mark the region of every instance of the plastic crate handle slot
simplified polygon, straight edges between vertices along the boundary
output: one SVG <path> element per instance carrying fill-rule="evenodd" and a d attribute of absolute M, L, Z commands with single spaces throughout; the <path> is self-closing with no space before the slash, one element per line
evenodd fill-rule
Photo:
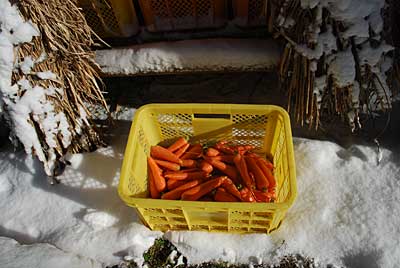
<path fill-rule="evenodd" d="M 226 211 L 212 211 L 193 209 L 187 209 L 184 214 L 189 225 L 205 225 L 209 226 L 216 225 L 227 225 L 228 223 L 228 212 Z"/>
<path fill-rule="evenodd" d="M 244 120 L 240 122 L 234 123 L 232 119 L 230 114 L 193 114 L 193 119 L 192 123 L 194 128 L 195 135 L 188 140 L 193 143 L 207 141 L 209 138 L 215 141 L 220 140 L 229 140 L 232 138 L 233 128 L 247 128 L 252 125 L 254 120 L 250 119 Z"/>
<path fill-rule="evenodd" d="M 230 119 L 231 117 L 231 115 L 229 114 L 204 114 L 197 113 L 193 114 L 194 119 L 195 118 L 210 119 Z"/>
<path fill-rule="evenodd" d="M 194 132 L 194 136 L 191 140 L 193 143 L 194 139 L 200 138 L 202 140 L 206 139 L 214 135 L 216 137 L 217 133 L 224 132 L 228 129 L 224 129 L 232 125 L 231 116 L 230 114 L 220 114 L 212 113 L 208 114 L 204 113 L 194 113 L 193 116 L 192 123 Z"/>

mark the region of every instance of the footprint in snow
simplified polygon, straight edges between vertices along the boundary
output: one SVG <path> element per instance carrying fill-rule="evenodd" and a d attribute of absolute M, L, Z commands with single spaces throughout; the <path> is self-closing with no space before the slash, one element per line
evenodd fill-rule
<path fill-rule="evenodd" d="M 12 183 L 6 178 L 7 179 L 1 180 L 0 181 L 0 194 L 9 195 L 14 191 L 14 187 Z"/>
<path fill-rule="evenodd" d="M 117 218 L 105 212 L 95 210 L 91 209 L 88 209 L 85 215 L 83 215 L 82 220 L 87 224 L 93 228 L 93 229 L 98 230 L 104 229 L 110 227 L 114 225 L 118 222 Z"/>

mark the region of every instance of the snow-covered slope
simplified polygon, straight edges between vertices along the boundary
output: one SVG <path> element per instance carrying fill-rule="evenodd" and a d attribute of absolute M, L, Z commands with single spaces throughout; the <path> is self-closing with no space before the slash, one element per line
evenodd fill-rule
<path fill-rule="evenodd" d="M 383 150 L 383 159 L 379 166 L 376 162 L 377 155 L 374 147 L 354 146 L 347 150 L 333 143 L 295 138 L 294 143 L 297 167 L 298 197 L 293 208 L 289 212 L 280 230 L 269 236 L 262 234 L 238 235 L 219 233 L 183 232 L 168 232 L 165 236 L 172 241 L 191 263 L 222 259 L 229 262 L 254 263 L 268 262 L 285 254 L 300 253 L 315 257 L 323 263 L 343 264 L 349 267 L 396 267 L 400 261 L 400 249 L 398 242 L 400 231 L 400 156 L 388 150 Z M 115 137 L 110 146 L 92 153 L 74 155 L 70 157 L 72 165 L 66 169 L 61 178 L 62 184 L 55 186 L 49 185 L 38 163 L 21 153 L 4 150 L 0 154 L 0 235 L 13 238 L 23 244 L 34 244 L 33 249 L 22 247 L 6 239 L 1 240 L 0 263 L 7 263 L 7 267 L 18 267 L 20 259 L 8 256 L 14 249 L 24 253 L 25 261 L 30 258 L 33 264 L 40 259 L 50 258 L 40 267 L 50 267 L 55 254 L 60 254 L 60 258 L 70 258 L 56 267 L 73 267 L 76 263 L 92 261 L 107 264 L 117 263 L 123 255 L 131 255 L 140 263 L 143 252 L 163 233 L 150 231 L 140 223 L 132 209 L 125 206 L 118 196 L 116 189 L 128 128 L 114 130 Z M 33 243 L 48 243 L 63 251 L 56 253 L 55 247 Z"/>

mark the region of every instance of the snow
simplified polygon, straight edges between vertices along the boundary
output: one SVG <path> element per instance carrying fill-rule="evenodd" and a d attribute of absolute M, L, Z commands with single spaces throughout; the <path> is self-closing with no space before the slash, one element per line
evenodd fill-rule
<path fill-rule="evenodd" d="M 319 3 L 321 1 L 317 0 L 301 0 L 301 7 L 304 9 L 309 8 L 313 9 L 312 8 L 316 7 Z"/>
<path fill-rule="evenodd" d="M 354 145 L 346 150 L 334 143 L 294 138 L 298 185 L 298 197 L 279 230 L 270 235 L 260 234 L 239 235 L 235 234 L 169 231 L 165 235 L 191 263 L 217 260 L 254 265 L 272 262 L 287 254 L 299 253 L 316 258 L 321 263 L 352 267 L 357 262 L 362 267 L 397 267 L 400 262 L 400 249 L 397 244 L 400 233 L 400 168 L 398 154 L 386 149 L 377 152 L 375 147 Z M 39 162 L 20 151 L 15 152 L 9 148 L 0 153 L 0 236 L 0 263 L 6 267 L 101 267 L 105 264 L 115 264 L 126 256 L 143 265 L 143 254 L 162 233 L 150 230 L 141 224 L 133 209 L 126 206 L 118 197 L 117 186 L 128 129 L 114 129 L 114 138 L 110 146 L 91 153 L 70 155 L 66 158 L 71 162 L 61 177 L 62 185 L 50 186 Z M 126 48 L 96 51 L 96 60 L 107 74 L 127 74 L 180 71 L 268 68 L 278 65 L 280 52 L 278 45 L 268 40 L 210 39 L 147 44 Z M 52 148 L 56 146 L 55 138 L 59 133 L 66 148 L 71 139 L 66 116 L 56 112 L 52 105 L 45 101 L 48 94 L 60 94 L 60 89 L 33 87 L 25 77 L 12 86 L 11 75 L 14 68 L 20 68 L 24 74 L 30 74 L 35 61 L 29 55 L 20 62 L 14 62 L 14 46 L 40 35 L 37 29 L 30 21 L 24 22 L 17 9 L 6 0 L 0 0 L 0 105 L 6 104 L 15 129 L 27 152 L 34 150 L 42 161 L 45 157 L 37 138 L 35 128 L 26 120 L 31 116 L 35 119 L 41 119 L 46 142 Z M 357 43 L 365 41 L 367 26 L 378 34 L 383 28 L 379 11 L 385 2 L 380 0 L 301 0 L 302 7 L 328 7 L 334 19 L 344 21 L 346 28 L 345 37 L 355 36 Z M 330 58 L 329 73 L 340 87 L 354 84 L 355 72 L 353 55 L 348 49 Z M 326 32 L 319 34 L 317 47 L 313 51 L 302 45 L 295 47 L 301 53 L 313 60 L 337 50 L 336 40 L 329 26 Z M 383 55 L 393 48 L 385 44 L 373 49 L 366 43 L 359 52 L 361 64 L 368 64 L 378 71 L 387 67 L 378 67 Z M 316 78 L 314 91 L 319 101 L 327 76 Z M 40 72 L 35 75 L 42 79 L 57 79 L 52 72 Z M 82 122 L 86 122 L 87 116 L 83 107 L 79 107 Z M 358 85 L 353 86 L 353 102 L 359 94 Z M 123 111 L 120 118 L 131 118 L 132 112 Z M 48 158 L 54 159 L 56 153 L 50 149 Z M 292 23 L 289 18 L 284 25 L 288 28 Z M 47 58 L 44 53 L 35 63 Z M 21 88 L 25 91 L 23 95 L 16 95 Z M 45 168 L 48 173 L 52 168 L 51 163 Z M 385 80 L 383 75 L 377 74 L 381 81 Z M 377 157 L 381 159 L 379 167 L 376 162 Z M 319 33 L 316 27 L 312 33 Z"/>
<path fill-rule="evenodd" d="M 55 108 L 52 102 L 48 100 L 48 96 L 55 97 L 61 90 L 53 87 L 44 88 L 40 86 L 32 86 L 29 81 L 24 75 L 15 85 L 12 85 L 12 72 L 19 68 L 25 75 L 30 75 L 35 64 L 41 62 L 47 57 L 46 53 L 42 53 L 35 61 L 31 56 L 27 56 L 22 59 L 16 57 L 19 44 L 29 42 L 36 36 L 40 36 L 40 33 L 35 25 L 30 21 L 24 21 L 18 10 L 16 5 L 11 5 L 8 0 L 0 0 L 0 111 L 3 111 L 3 105 L 5 105 L 7 110 L 7 116 L 10 122 L 12 132 L 24 146 L 26 153 L 30 154 L 34 153 L 44 164 L 44 168 L 47 174 L 51 175 L 54 167 L 56 155 L 55 151 L 58 146 L 56 138 L 61 137 L 62 144 L 66 147 L 71 143 L 71 136 L 65 115 L 60 112 L 56 113 Z M 35 73 L 39 79 L 49 79 L 56 80 L 57 75 L 49 71 Z M 46 144 L 41 144 L 35 127 L 32 121 L 39 127 L 45 136 Z M 46 153 L 44 153 L 43 148 L 47 148 Z"/>
<path fill-rule="evenodd" d="M 384 5 L 386 1 L 376 0 L 301 0 L 301 5 L 303 9 L 308 8 L 313 9 L 319 4 L 324 7 L 328 8 L 331 13 L 333 18 L 338 21 L 343 21 L 347 25 L 351 25 L 360 18 L 366 18 L 371 14 L 375 12 L 379 12 Z M 371 20 L 377 24 L 376 28 L 379 28 L 383 20 L 375 17 Z"/>
<path fill-rule="evenodd" d="M 386 1 L 378 0 L 321 0 L 323 6 L 328 6 L 329 10 L 331 13 L 333 18 L 339 21 L 343 21 L 347 25 L 353 25 L 355 21 L 357 21 L 361 18 L 365 18 L 371 14 L 375 12 L 379 12 L 383 7 Z"/>
<path fill-rule="evenodd" d="M 351 93 L 352 93 L 352 101 L 354 105 L 355 103 L 355 108 L 359 108 L 359 99 L 360 91 L 360 87 L 358 82 L 355 82 L 353 85 Z"/>
<path fill-rule="evenodd" d="M 370 27 L 371 27 L 374 32 L 375 33 L 377 34 L 383 31 L 383 20 L 380 11 L 374 11 L 369 17 L 368 19 Z"/>
<path fill-rule="evenodd" d="M 360 19 L 348 28 L 343 34 L 343 35 L 345 38 L 349 38 L 353 36 L 361 37 L 362 39 L 363 37 L 365 38 L 369 37 L 369 29 L 370 25 L 369 25 L 368 21 L 364 20 L 365 19 Z"/>
<path fill-rule="evenodd" d="M 37 72 L 36 74 L 39 78 L 43 80 L 45 79 L 56 80 L 57 78 L 56 74 L 52 73 L 54 72 L 48 71 L 44 71 L 46 72 Z"/>
<path fill-rule="evenodd" d="M 64 251 L 103 263 L 117 263 L 125 255 L 132 255 L 137 263 L 143 262 L 142 252 L 153 244 L 154 240 L 162 234 L 158 232 L 151 232 L 139 222 L 133 210 L 124 205 L 118 196 L 116 188 L 118 184 L 119 173 L 126 136 L 119 135 L 120 140 L 109 147 L 101 149 L 94 153 L 72 155 L 67 158 L 71 164 L 60 178 L 63 185 L 53 186 L 49 185 L 38 161 L 26 155 L 22 152 L 13 153 L 12 150 L 0 153 L 0 207 L 2 211 L 0 218 L 0 235 L 11 237 L 24 244 L 41 243 L 49 243 Z"/>
<path fill-rule="evenodd" d="M 399 179 L 400 169 L 394 155 L 385 149 L 383 153 L 385 161 L 379 168 L 376 163 L 376 149 L 360 146 L 353 146 L 346 150 L 334 144 L 326 142 L 314 142 L 302 140 L 296 146 L 297 173 L 298 177 L 308 179 L 299 182 L 299 196 L 302 195 L 287 218 L 288 224 L 283 226 L 281 239 L 289 237 L 288 249 L 303 251 L 312 256 L 316 256 L 317 252 L 323 252 L 325 256 L 319 258 L 336 259 L 340 256 L 342 260 L 349 256 L 360 255 L 372 255 L 377 252 L 381 255 L 375 257 L 379 267 L 396 267 L 400 257 L 396 243 L 399 230 L 398 226 L 400 207 L 396 204 L 400 198 Z M 316 168 L 309 169 L 309 165 Z M 313 222 L 318 221 L 318 226 Z"/>
<path fill-rule="evenodd" d="M 342 51 L 335 54 L 331 57 L 334 57 L 328 68 L 328 74 L 332 75 L 334 81 L 338 87 L 342 88 L 354 84 L 355 80 L 356 73 L 355 64 L 354 58 L 350 47 L 346 51 Z"/>
<path fill-rule="evenodd" d="M 298 197 L 294 205 L 289 211 L 280 229 L 271 235 L 259 234 L 242 235 L 222 233 L 190 232 L 171 231 L 164 234 L 191 263 L 220 260 L 236 263 L 258 264 L 274 262 L 286 254 L 299 253 L 316 258 L 321 264 L 348 265 L 355 262 L 368 262 L 363 267 L 396 267 L 400 260 L 400 250 L 397 243 L 400 232 L 400 170 L 399 155 L 386 149 L 381 150 L 382 160 L 378 167 L 376 161 L 378 154 L 376 148 L 358 145 L 345 149 L 331 142 L 294 138 L 294 143 L 297 171 Z M 143 263 L 142 255 L 162 233 L 157 231 L 151 231 L 141 224 L 133 209 L 126 206 L 117 195 L 117 187 L 123 153 L 127 138 L 130 121 L 119 122 L 114 130 L 111 145 L 91 153 L 70 155 L 66 158 L 71 162 L 61 177 L 61 184 L 56 186 L 49 185 L 38 161 L 20 152 L 13 152 L 10 148 L 0 153 L 0 236 L 10 237 L 22 244 L 32 244 L 28 247 L 15 245 L 15 242 L 1 242 L 0 262 L 8 261 L 11 267 L 24 267 L 23 263 L 43 262 L 42 267 L 51 267 L 51 261 L 57 256 L 71 263 L 93 261 L 93 268 L 99 263 L 108 265 L 117 263 L 127 256 L 139 263 Z M 23 252 L 29 250 L 31 254 L 25 253 L 19 258 L 11 258 L 8 252 Z M 67 265 L 58 267 L 71 267 Z"/>
<path fill-rule="evenodd" d="M 110 74 L 130 74 L 160 72 L 208 70 L 215 70 L 234 69 L 243 70 L 250 69 L 271 68 L 277 65 L 280 55 L 280 50 L 278 44 L 271 40 L 253 39 L 205 39 L 201 40 L 190 40 L 171 42 L 165 42 L 146 44 L 117 49 L 101 50 L 96 51 L 96 62 L 100 65 L 103 72 Z"/>
<path fill-rule="evenodd" d="M 368 65 L 372 67 L 376 67 L 381 60 L 383 60 L 383 55 L 388 52 L 394 49 L 395 48 L 385 43 L 381 45 L 377 48 L 373 48 L 368 44 L 370 43 L 365 43 L 362 47 L 358 52 L 360 60 L 360 65 Z"/>
<path fill-rule="evenodd" d="M 44 166 L 47 173 L 50 174 L 53 168 L 55 157 L 54 148 L 57 148 L 56 138 L 58 133 L 61 133 L 63 144 L 69 144 L 70 135 L 67 126 L 67 122 L 65 116 L 60 113 L 56 114 L 55 109 L 52 103 L 48 102 L 46 96 L 51 95 L 55 93 L 55 88 L 49 88 L 46 90 L 39 86 L 32 87 L 29 82 L 24 78 L 19 81 L 19 85 L 26 90 L 24 95 L 21 97 L 13 97 L 14 102 L 6 98 L 4 101 L 8 108 L 8 112 L 13 121 L 14 132 L 17 133 L 19 139 L 24 146 L 25 150 L 29 155 L 34 150 L 39 159 L 44 162 Z M 37 123 L 40 119 L 42 131 L 46 134 L 45 138 L 46 142 L 49 147 L 47 159 L 44 154 L 35 129 L 33 125 L 30 121 L 31 116 Z"/>
<path fill-rule="evenodd" d="M 26 56 L 22 62 L 20 64 L 20 68 L 21 70 L 25 75 L 30 74 L 31 70 L 33 67 L 35 63 L 31 56 Z"/>
<path fill-rule="evenodd" d="M 173 250 L 168 257 L 168 261 L 171 263 L 174 263 L 175 261 L 175 259 L 178 253 L 176 250 Z"/>
<path fill-rule="evenodd" d="M 172 242 L 183 255 L 188 257 L 188 262 L 194 264 L 201 263 L 208 260 L 214 260 L 225 261 L 233 263 L 248 263 L 263 256 L 269 255 L 269 253 L 274 247 L 273 242 L 267 234 L 256 234 L 242 235 L 218 233 L 208 233 L 192 231 L 188 232 L 167 232 L 165 237 Z M 213 241 L 211 246 L 209 241 Z"/>
<path fill-rule="evenodd" d="M 298 198 L 293 208 L 289 210 L 281 229 L 270 236 L 262 235 L 226 235 L 210 233 L 174 232 L 166 234 L 185 256 L 190 256 L 187 261 L 195 263 L 211 259 L 225 260 L 230 257 L 232 261 L 247 262 L 255 257 L 260 258 L 265 262 L 291 252 L 300 253 L 315 257 L 322 263 L 330 263 L 338 265 L 347 265 L 351 262 L 370 262 L 361 267 L 397 267 L 400 260 L 400 249 L 398 245 L 400 214 L 400 169 L 397 156 L 387 150 L 383 150 L 383 163 L 378 167 L 376 163 L 376 149 L 363 146 L 353 146 L 346 150 L 331 142 L 314 141 L 303 139 L 294 139 L 298 182 Z M 213 247 L 206 241 L 213 241 Z"/>
<path fill-rule="evenodd" d="M 101 263 L 95 261 L 87 258 L 65 252 L 51 245 L 47 244 L 20 245 L 18 242 L 10 238 L 0 237 L 0 256 L 2 267 L 11 268 L 20 268 L 43 267 L 57 267 L 80 268 L 84 267 L 87 268 L 102 268 Z"/>
<path fill-rule="evenodd" d="M 329 54 L 333 51 L 337 51 L 336 37 L 333 35 L 332 26 L 328 25 L 327 27 L 327 31 L 323 33 L 322 32 L 318 38 L 318 43 L 323 46 L 323 52 L 327 54 Z"/>
<path fill-rule="evenodd" d="M 328 55 L 330 55 L 332 52 L 337 50 L 336 37 L 333 35 L 331 26 L 328 26 L 326 32 L 319 34 L 318 39 L 318 41 L 315 48 L 313 49 L 309 48 L 308 46 L 304 44 L 296 45 L 295 49 L 299 53 L 305 57 L 309 59 L 319 59 L 324 53 Z"/>

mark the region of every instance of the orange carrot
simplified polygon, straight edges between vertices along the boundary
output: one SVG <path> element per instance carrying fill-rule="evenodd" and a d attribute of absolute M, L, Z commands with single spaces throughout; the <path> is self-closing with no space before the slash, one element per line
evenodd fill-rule
<path fill-rule="evenodd" d="M 234 155 L 218 155 L 216 156 L 208 157 L 209 159 L 221 161 L 227 163 L 231 164 L 235 163 L 233 161 Z"/>
<path fill-rule="evenodd" d="M 253 190 L 254 195 L 257 202 L 270 202 L 271 198 L 271 196 L 267 193 L 257 190 Z"/>
<path fill-rule="evenodd" d="M 223 176 L 206 182 L 192 188 L 184 192 L 181 197 L 182 200 L 194 201 L 197 200 L 203 196 L 210 192 L 214 189 L 220 186 L 226 178 L 226 176 Z"/>
<path fill-rule="evenodd" d="M 229 178 L 225 179 L 221 186 L 230 194 L 234 196 L 240 200 L 241 200 L 241 195 L 238 189 L 237 188 Z"/>
<path fill-rule="evenodd" d="M 181 160 L 174 154 L 166 149 L 160 146 L 152 146 L 151 149 L 151 155 L 152 157 L 157 159 L 169 161 L 174 163 L 181 164 Z"/>
<path fill-rule="evenodd" d="M 167 181 L 167 189 L 170 191 L 178 187 L 187 183 L 192 180 L 180 180 L 169 179 L 165 180 Z"/>
<path fill-rule="evenodd" d="M 185 173 L 196 172 L 201 171 L 200 169 L 196 168 L 191 168 L 189 169 L 182 169 L 178 171 L 166 171 L 165 170 L 164 175 L 170 174 L 181 173 Z"/>
<path fill-rule="evenodd" d="M 250 189 L 252 188 L 252 180 L 249 175 L 247 167 L 247 165 L 244 158 L 241 154 L 237 154 L 234 158 L 233 160 L 235 165 L 239 172 L 243 181 L 244 185 Z"/>
<path fill-rule="evenodd" d="M 252 157 L 246 157 L 246 162 L 248 166 L 248 168 L 254 175 L 256 183 L 257 189 L 262 190 L 260 191 L 266 192 L 268 188 L 269 185 L 268 180 L 261 169 L 259 167 L 257 164 L 256 159 Z"/>
<path fill-rule="evenodd" d="M 167 183 L 167 189 L 171 191 L 172 190 L 178 187 L 187 183 L 189 181 L 185 180 L 180 180 L 168 179 L 166 183 Z"/>
<path fill-rule="evenodd" d="M 151 198 L 157 199 L 160 198 L 160 193 L 155 186 L 154 178 L 151 171 L 150 173 L 149 171 L 149 186 L 150 194 Z"/>
<path fill-rule="evenodd" d="M 256 189 L 256 184 L 254 174 L 251 172 L 249 172 L 249 175 L 251 179 L 251 188 L 249 189 Z"/>
<path fill-rule="evenodd" d="M 187 140 L 182 137 L 180 137 L 177 141 L 167 148 L 170 152 L 174 152 L 183 146 L 187 144 L 188 144 Z"/>
<path fill-rule="evenodd" d="M 253 195 L 250 190 L 246 187 L 245 187 L 240 190 L 241 196 L 241 200 L 245 202 L 256 202 L 256 201 L 253 196 Z"/>
<path fill-rule="evenodd" d="M 158 172 L 161 176 L 163 173 L 163 169 L 161 169 L 157 164 L 158 170 Z"/>
<path fill-rule="evenodd" d="M 156 160 L 154 161 L 160 166 L 165 168 L 169 170 L 177 171 L 180 170 L 180 166 L 178 164 L 167 161 L 154 159 Z"/>
<path fill-rule="evenodd" d="M 190 173 L 179 172 L 173 173 L 171 172 L 165 175 L 165 177 L 169 179 L 180 180 L 200 179 L 208 178 L 209 174 L 203 171 L 198 171 L 200 172 L 188 172 Z"/>
<path fill-rule="evenodd" d="M 265 159 L 258 155 L 254 153 L 251 153 L 247 154 L 248 157 L 252 157 L 256 158 L 257 161 L 262 161 L 268 169 L 273 170 L 274 167 L 272 163 L 267 159 Z"/>
<path fill-rule="evenodd" d="M 219 155 L 220 153 L 217 149 L 210 147 L 211 148 L 207 148 L 206 153 L 206 155 L 210 157 Z"/>
<path fill-rule="evenodd" d="M 159 172 L 159 168 L 157 164 L 152 157 L 149 156 L 148 159 L 148 164 L 150 173 L 151 172 L 154 179 L 154 184 L 159 193 L 160 192 L 164 191 L 166 187 L 166 183 L 165 179 Z"/>
<path fill-rule="evenodd" d="M 257 154 L 252 152 L 250 152 L 246 154 L 247 157 L 260 158 L 262 157 Z"/>
<path fill-rule="evenodd" d="M 202 153 L 202 145 L 200 144 L 196 144 L 192 146 L 183 154 L 184 155 L 180 158 L 183 160 L 186 159 L 195 159 L 200 157 Z"/>
<path fill-rule="evenodd" d="M 251 145 L 244 145 L 244 149 L 247 151 L 250 151 L 255 149 L 255 146 Z"/>
<path fill-rule="evenodd" d="M 176 200 L 181 198 L 182 193 L 189 189 L 190 189 L 198 185 L 203 181 L 201 180 L 193 180 L 188 182 L 178 187 L 173 190 L 162 195 L 161 199 Z"/>
<path fill-rule="evenodd" d="M 266 167 L 272 171 L 274 168 L 273 164 L 268 160 L 263 158 L 259 157 L 257 160 L 261 161 Z"/>
<path fill-rule="evenodd" d="M 264 175 L 267 179 L 268 181 L 269 187 L 276 187 L 276 182 L 274 177 L 271 171 L 267 166 L 268 162 L 264 162 L 263 159 L 260 158 L 256 160 L 257 164 L 262 171 Z"/>
<path fill-rule="evenodd" d="M 197 166 L 197 162 L 195 160 L 189 159 L 184 159 L 186 160 L 182 160 L 182 167 L 191 168 L 195 168 Z"/>
<path fill-rule="evenodd" d="M 236 150 L 238 154 L 244 155 L 246 152 L 245 147 L 240 145 L 238 146 L 236 146 L 235 149 Z"/>
<path fill-rule="evenodd" d="M 203 161 L 200 162 L 199 167 L 202 171 L 209 173 L 211 173 L 213 170 L 213 166 L 209 163 L 208 162 L 203 160 Z"/>
<path fill-rule="evenodd" d="M 253 150 L 255 147 L 252 145 L 239 145 L 234 147 L 237 152 L 243 155 L 244 154 L 248 152 L 249 151 Z"/>
<path fill-rule="evenodd" d="M 225 144 L 229 143 L 225 141 L 221 141 L 219 142 L 215 145 L 216 149 L 217 149 L 222 152 L 228 154 L 234 154 L 235 152 L 234 148 L 231 147 Z"/>
<path fill-rule="evenodd" d="M 239 184 L 240 183 L 238 173 L 235 167 L 229 165 L 217 160 L 215 160 L 211 159 L 208 157 L 203 158 L 214 167 L 224 173 L 237 184 Z"/>
<path fill-rule="evenodd" d="M 177 150 L 174 154 L 178 157 L 180 158 L 187 150 L 190 146 L 190 144 L 186 144 L 184 145 Z"/>
<path fill-rule="evenodd" d="M 214 196 L 214 200 L 220 202 L 239 202 L 240 200 L 228 192 L 223 188 L 219 187 L 221 188 L 218 188 Z"/>

